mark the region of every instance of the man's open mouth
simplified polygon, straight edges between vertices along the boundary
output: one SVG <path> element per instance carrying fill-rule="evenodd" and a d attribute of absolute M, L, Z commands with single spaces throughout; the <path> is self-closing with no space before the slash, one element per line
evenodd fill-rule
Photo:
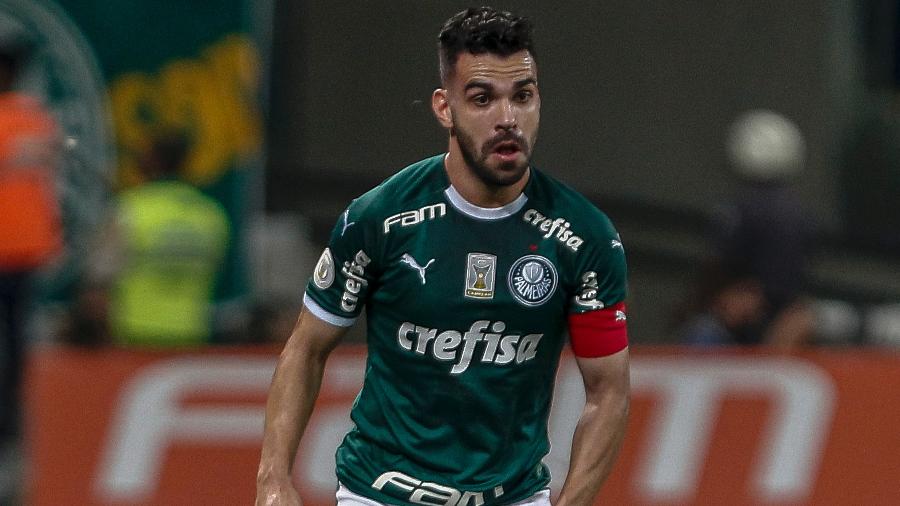
<path fill-rule="evenodd" d="M 494 147 L 493 151 L 498 154 L 502 156 L 511 156 L 516 154 L 521 150 L 519 146 L 516 142 L 510 141 L 506 141 L 508 142 L 503 142 Z"/>

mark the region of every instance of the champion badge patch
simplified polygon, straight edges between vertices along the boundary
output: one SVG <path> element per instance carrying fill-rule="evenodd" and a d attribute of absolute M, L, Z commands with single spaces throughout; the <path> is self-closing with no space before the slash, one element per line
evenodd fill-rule
<path fill-rule="evenodd" d="M 510 269 L 508 277 L 508 287 L 513 296 L 521 303 L 527 306 L 537 306 L 546 302 L 555 293 L 558 278 L 555 266 L 545 257 L 538 255 L 528 255 L 518 259 Z"/>
<path fill-rule="evenodd" d="M 492 299 L 494 295 L 496 264 L 496 255 L 480 253 L 469 253 L 467 259 L 465 287 L 465 296 L 470 298 L 481 299 Z"/>
<path fill-rule="evenodd" d="M 327 289 L 332 285 L 335 276 L 334 261 L 329 248 L 325 248 L 318 261 L 315 267 L 313 275 L 313 281 L 316 286 L 321 289 Z"/>

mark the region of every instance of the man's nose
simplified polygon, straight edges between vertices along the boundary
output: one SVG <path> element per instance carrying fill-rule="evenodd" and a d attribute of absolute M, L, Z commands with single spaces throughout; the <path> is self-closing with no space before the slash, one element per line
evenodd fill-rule
<path fill-rule="evenodd" d="M 509 130 L 513 129 L 517 126 L 517 122 L 513 105 L 511 101 L 507 100 L 500 101 L 496 129 L 501 130 Z"/>

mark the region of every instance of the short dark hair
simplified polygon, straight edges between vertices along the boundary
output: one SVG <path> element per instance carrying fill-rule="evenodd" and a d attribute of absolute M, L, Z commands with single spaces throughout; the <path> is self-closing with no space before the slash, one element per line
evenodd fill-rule
<path fill-rule="evenodd" d="M 441 81 L 445 82 L 450 76 L 461 52 L 476 54 L 492 53 L 501 56 L 508 56 L 523 50 L 528 51 L 532 57 L 536 57 L 532 37 L 533 26 L 528 18 L 505 11 L 499 11 L 490 7 L 468 8 L 458 13 L 445 22 L 439 34 L 439 60 Z"/>

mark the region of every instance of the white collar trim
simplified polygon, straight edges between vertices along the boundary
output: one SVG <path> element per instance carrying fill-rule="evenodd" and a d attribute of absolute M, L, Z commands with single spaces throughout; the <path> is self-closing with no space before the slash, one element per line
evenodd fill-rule
<path fill-rule="evenodd" d="M 529 197 L 522 193 L 513 201 L 501 207 L 495 208 L 486 208 L 475 205 L 469 202 L 451 185 L 444 192 L 451 205 L 464 214 L 477 219 L 488 220 L 493 220 L 505 218 L 513 215 L 522 209 L 525 205 Z"/>

